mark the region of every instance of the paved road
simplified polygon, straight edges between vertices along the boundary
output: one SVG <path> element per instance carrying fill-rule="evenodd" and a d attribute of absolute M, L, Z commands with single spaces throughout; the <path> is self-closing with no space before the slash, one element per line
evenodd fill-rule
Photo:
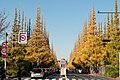
<path fill-rule="evenodd" d="M 80 74 L 71 73 L 67 74 L 66 78 L 67 76 L 66 80 L 119 80 L 117 79 L 105 78 L 106 77 L 96 76 L 84 74 Z M 47 77 L 45 78 L 47 79 L 31 79 L 34 80 L 63 80 L 61 76 L 59 75 L 61 74 L 54 74 L 52 75 L 51 75 Z M 31 80 L 30 77 L 25 77 L 27 78 L 23 78 L 20 80 Z M 11 80 L 19 80 L 16 78 L 12 79 L 8 79 Z"/>
<path fill-rule="evenodd" d="M 84 74 L 80 74 L 70 73 L 72 74 L 67 74 L 67 80 L 116 80 L 118 79 L 105 78 L 106 77 L 96 76 Z M 49 75 L 48 79 L 54 79 L 59 80 L 61 78 L 59 74 L 55 74 L 50 76 Z"/>

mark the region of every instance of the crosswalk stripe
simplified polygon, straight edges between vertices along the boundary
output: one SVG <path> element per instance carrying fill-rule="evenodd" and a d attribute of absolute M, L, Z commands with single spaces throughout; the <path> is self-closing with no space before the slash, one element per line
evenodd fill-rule
<path fill-rule="evenodd" d="M 75 79 L 75 78 L 72 78 L 72 79 L 67 78 L 66 80 L 101 80 L 101 79 L 89 79 L 89 78 L 85 78 L 85 79 L 79 79 L 79 78 L 77 78 Z M 59 78 L 59 79 L 37 79 L 37 80 L 64 80 L 62 78 Z M 30 80 L 30 79 L 24 79 L 24 80 Z M 36 80 L 36 79 L 31 79 L 31 80 Z M 15 78 L 14 80 L 16 80 Z M 102 80 L 103 80 L 103 79 Z"/>

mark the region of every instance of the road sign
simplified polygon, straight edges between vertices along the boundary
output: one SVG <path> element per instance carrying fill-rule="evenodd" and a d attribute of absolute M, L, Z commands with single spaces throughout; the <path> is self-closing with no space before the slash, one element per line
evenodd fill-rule
<path fill-rule="evenodd" d="M 25 41 L 26 39 L 26 35 L 21 35 L 20 38 L 21 41 Z"/>
<path fill-rule="evenodd" d="M 2 57 L 4 60 L 6 57 L 6 55 L 3 54 Z"/>
<path fill-rule="evenodd" d="M 26 44 L 27 42 L 27 32 L 19 32 L 18 43 L 21 44 Z"/>
<path fill-rule="evenodd" d="M 6 54 L 7 49 L 6 48 L 6 42 L 2 42 L 2 49 L 1 50 L 2 54 Z"/>
<path fill-rule="evenodd" d="M 6 42 L 2 42 L 2 48 L 6 48 Z"/>
<path fill-rule="evenodd" d="M 6 53 L 2 53 L 2 55 L 6 55 Z"/>
<path fill-rule="evenodd" d="M 2 48 L 2 53 L 6 53 L 6 48 Z"/>

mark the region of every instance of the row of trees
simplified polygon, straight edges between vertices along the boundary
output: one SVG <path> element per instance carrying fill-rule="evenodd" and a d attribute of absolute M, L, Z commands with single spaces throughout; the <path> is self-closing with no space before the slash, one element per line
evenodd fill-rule
<path fill-rule="evenodd" d="M 113 14 L 108 14 L 107 19 L 107 20 L 105 19 L 104 27 L 104 31 L 103 32 L 102 24 L 100 21 L 97 26 L 96 23 L 96 19 L 94 9 L 94 7 L 93 6 L 89 19 L 88 24 L 88 26 L 86 21 L 85 20 L 83 31 L 81 37 L 79 34 L 78 36 L 78 40 L 75 44 L 73 52 L 71 52 L 69 63 L 67 67 L 72 69 L 76 68 L 80 69 L 81 68 L 85 70 L 87 72 L 89 72 L 90 67 L 92 67 L 92 69 L 97 68 L 101 66 L 109 65 L 109 66 L 118 68 L 118 54 L 120 50 L 120 31 L 119 22 L 118 9 L 117 0 L 115 0 L 115 11 L 114 16 L 113 18 Z M 110 41 L 108 42 L 103 42 L 105 41 Z"/>
<path fill-rule="evenodd" d="M 31 34 L 31 23 L 30 18 L 28 24 L 25 16 L 24 15 L 24 11 L 22 14 L 22 21 L 21 18 L 20 10 L 16 9 L 15 10 L 15 15 L 13 24 L 11 33 L 8 41 L 7 56 L 7 74 L 11 76 L 13 76 L 17 75 L 18 69 L 18 67 L 21 67 L 22 71 L 22 74 L 25 76 L 24 74 L 28 74 L 32 67 L 40 67 L 49 68 L 49 67 L 53 68 L 57 68 L 59 67 L 58 64 L 56 55 L 54 51 L 53 44 L 51 49 L 50 47 L 49 42 L 49 35 L 47 31 L 46 30 L 46 22 L 45 24 L 43 17 L 41 20 L 40 14 L 40 10 L 41 9 L 37 8 L 36 17 L 35 25 L 33 30 Z M 27 32 L 27 36 L 28 42 L 27 44 L 19 44 L 18 41 L 18 36 L 19 32 Z"/>

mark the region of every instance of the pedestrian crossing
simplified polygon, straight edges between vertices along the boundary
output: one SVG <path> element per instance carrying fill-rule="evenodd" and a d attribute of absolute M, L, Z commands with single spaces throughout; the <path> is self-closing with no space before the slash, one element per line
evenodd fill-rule
<path fill-rule="evenodd" d="M 65 79 L 61 78 L 57 79 L 59 78 L 55 79 L 33 79 L 28 78 L 24 79 L 20 79 L 23 80 L 107 80 L 105 79 L 90 79 L 86 78 L 82 79 L 70 78 L 72 79 L 67 78 L 66 79 L 64 78 Z M 9 79 L 12 80 L 19 80 L 17 78 L 15 79 Z M 0 78 L 0 80 L 1 80 L 1 79 Z"/>
<path fill-rule="evenodd" d="M 63 78 L 65 79 L 61 78 L 59 79 L 30 79 L 33 80 L 105 80 L 103 79 L 86 79 L 88 78 L 84 79 L 73 79 L 75 78 L 70 79 L 66 78 L 68 79 Z"/>

